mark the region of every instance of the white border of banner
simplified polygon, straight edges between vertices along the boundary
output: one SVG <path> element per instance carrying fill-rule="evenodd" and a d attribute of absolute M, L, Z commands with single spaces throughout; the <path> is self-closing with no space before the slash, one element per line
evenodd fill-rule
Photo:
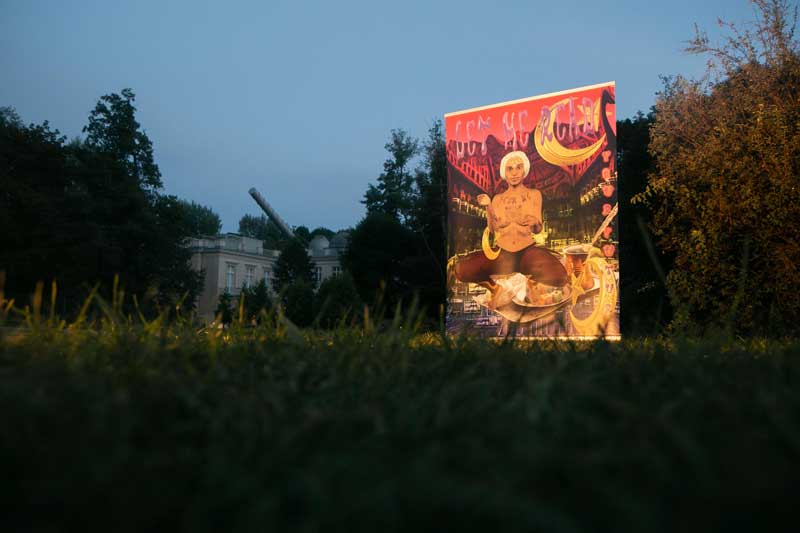
<path fill-rule="evenodd" d="M 473 108 L 449 113 L 445 113 L 444 118 L 461 114 L 489 109 L 497 107 L 521 103 L 530 101 L 539 100 L 544 98 L 551 97 L 582 91 L 594 89 L 611 85 L 615 85 L 615 81 L 610 81 L 608 82 L 571 89 L 540 95 L 483 106 Z"/>

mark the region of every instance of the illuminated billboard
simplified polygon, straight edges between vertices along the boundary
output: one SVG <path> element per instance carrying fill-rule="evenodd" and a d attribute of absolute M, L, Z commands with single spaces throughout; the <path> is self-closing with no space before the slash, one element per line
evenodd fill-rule
<path fill-rule="evenodd" d="M 616 150 L 615 84 L 611 82 L 445 114 L 448 173 L 448 284 L 447 331 L 453 334 L 464 332 L 490 337 L 556 338 L 619 337 L 619 257 Z"/>

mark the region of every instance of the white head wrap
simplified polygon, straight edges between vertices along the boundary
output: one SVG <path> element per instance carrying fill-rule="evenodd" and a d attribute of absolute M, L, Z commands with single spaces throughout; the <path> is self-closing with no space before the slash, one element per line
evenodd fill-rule
<path fill-rule="evenodd" d="M 522 151 L 514 151 L 505 155 L 502 159 L 500 165 L 500 174 L 503 179 L 505 179 L 505 170 L 507 161 L 513 158 L 520 158 L 523 163 L 526 177 L 529 173 L 530 169 L 530 162 L 526 154 Z"/>

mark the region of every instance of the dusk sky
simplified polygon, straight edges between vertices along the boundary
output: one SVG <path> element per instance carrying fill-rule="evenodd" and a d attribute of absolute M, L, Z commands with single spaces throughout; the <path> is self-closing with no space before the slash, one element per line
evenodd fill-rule
<path fill-rule="evenodd" d="M 0 4 L 0 106 L 13 106 L 26 123 L 48 121 L 70 138 L 78 136 L 99 96 L 129 87 L 136 93 L 137 117 L 153 143 L 167 193 L 212 207 L 222 218 L 225 231 L 236 231 L 241 215 L 261 213 L 246 191 L 255 185 L 289 224 L 338 229 L 354 225 L 364 216 L 363 193 L 380 173 L 387 155 L 383 147 L 392 128 L 402 128 L 422 138 L 434 120 L 447 112 L 615 80 L 618 119 L 649 110 L 661 85 L 659 74 L 701 75 L 706 59 L 681 52 L 696 23 L 713 37 L 719 35 L 718 16 L 738 23 L 755 15 L 747 0 L 598 1 L 546 2 L 407 1 L 311 2 L 266 0 L 257 2 L 148 1 L 65 1 L 3 0 Z"/>

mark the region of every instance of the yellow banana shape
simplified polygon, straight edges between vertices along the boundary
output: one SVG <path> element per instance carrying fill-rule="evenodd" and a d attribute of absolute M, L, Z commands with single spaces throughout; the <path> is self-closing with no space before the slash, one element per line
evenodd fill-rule
<path fill-rule="evenodd" d="M 560 105 L 569 103 L 569 99 L 565 99 L 554 105 L 551 109 L 548 130 L 549 135 L 542 139 L 542 129 L 543 121 L 540 121 L 535 130 L 534 135 L 534 141 L 536 149 L 543 159 L 552 164 L 560 166 L 569 166 L 578 164 L 586 160 L 602 147 L 606 139 L 606 134 L 603 134 L 601 138 L 590 146 L 579 149 L 569 149 L 564 147 L 558 142 L 556 138 L 548 139 L 550 135 L 555 136 L 554 129 L 556 121 L 556 115 Z M 595 113 L 595 124 L 599 123 L 599 105 Z"/>

